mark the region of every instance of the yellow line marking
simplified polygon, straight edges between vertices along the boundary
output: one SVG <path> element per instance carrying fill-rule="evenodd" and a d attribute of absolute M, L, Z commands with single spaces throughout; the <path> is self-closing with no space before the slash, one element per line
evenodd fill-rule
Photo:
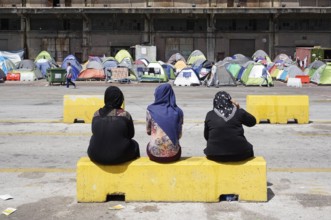
<path fill-rule="evenodd" d="M 47 173 L 72 173 L 76 172 L 76 168 L 0 168 L 0 173 L 30 173 L 34 172 Z M 268 168 L 267 171 L 270 172 L 285 172 L 304 173 L 310 173 L 323 172 L 327 172 L 325 173 L 331 172 L 331 168 Z"/>
<path fill-rule="evenodd" d="M 75 124 L 73 123 L 67 123 L 63 122 L 63 119 L 56 120 L 38 119 L 0 119 L 0 123 L 58 123 L 71 124 Z M 315 120 L 309 120 L 313 123 L 320 124 L 331 124 L 331 120 L 327 120 L 317 119 Z M 204 123 L 204 120 L 192 119 L 184 119 L 184 123 Z M 134 123 L 140 124 L 141 123 L 146 123 L 146 120 L 144 119 L 136 119 L 138 120 L 134 120 Z M 91 123 L 87 123 L 85 124 L 89 124 Z M 286 125 L 285 123 L 284 125 Z"/>
<path fill-rule="evenodd" d="M 0 132 L 0 136 L 90 136 L 93 134 L 90 132 L 67 132 L 69 131 L 63 132 L 46 132 L 40 131 L 28 132 L 17 132 L 13 131 L 11 132 Z M 301 133 L 296 133 L 294 134 L 298 136 L 311 137 L 329 137 L 330 135 L 331 134 L 323 133 L 315 133 L 303 132 L 305 133 L 299 132 Z"/>
<path fill-rule="evenodd" d="M 61 120 L 54 120 L 38 119 L 0 119 L 0 123 L 61 123 L 63 122 L 62 118 Z"/>
<path fill-rule="evenodd" d="M 72 168 L 0 168 L 0 173 L 30 173 L 34 172 L 47 173 L 72 173 L 76 172 L 76 169 Z"/>
<path fill-rule="evenodd" d="M 311 137 L 326 136 L 330 136 L 330 134 L 322 133 L 318 134 L 316 133 L 314 134 L 306 132 L 304 133 L 296 133 L 296 135 L 307 137 Z"/>
<path fill-rule="evenodd" d="M 306 173 L 310 172 L 314 173 L 315 172 L 331 172 L 331 168 L 268 168 L 267 170 L 270 172 L 301 172 Z"/>

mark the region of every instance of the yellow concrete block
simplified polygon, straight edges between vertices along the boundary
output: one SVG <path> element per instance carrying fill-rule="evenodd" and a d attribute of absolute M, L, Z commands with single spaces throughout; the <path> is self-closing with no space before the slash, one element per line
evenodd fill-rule
<path fill-rule="evenodd" d="M 102 202 L 106 201 L 107 195 L 118 194 L 125 194 L 125 201 L 154 201 L 177 202 L 219 202 L 219 196 L 226 194 L 237 194 L 240 201 L 267 201 L 267 193 L 266 162 L 263 157 L 256 157 L 250 160 L 242 162 L 217 163 L 209 160 L 204 157 L 199 157 L 183 158 L 178 162 L 166 164 L 162 164 L 151 161 L 147 157 L 143 157 L 131 162 L 118 165 L 106 166 L 93 163 L 86 157 L 82 157 L 77 164 L 77 202 Z"/>
<path fill-rule="evenodd" d="M 63 108 L 63 122 L 68 123 L 73 123 L 79 121 L 83 121 L 86 123 L 91 123 L 93 118 L 94 113 L 100 108 L 104 106 L 104 96 L 102 95 L 98 96 L 94 95 L 64 95 Z M 123 109 L 124 107 L 124 101 L 122 107 Z"/>
<path fill-rule="evenodd" d="M 246 98 L 246 110 L 250 113 L 255 116 L 258 124 L 263 120 L 268 120 L 271 124 L 277 123 L 286 124 L 290 120 L 295 120 L 299 124 L 309 123 L 309 97 L 306 95 L 248 95 Z"/>

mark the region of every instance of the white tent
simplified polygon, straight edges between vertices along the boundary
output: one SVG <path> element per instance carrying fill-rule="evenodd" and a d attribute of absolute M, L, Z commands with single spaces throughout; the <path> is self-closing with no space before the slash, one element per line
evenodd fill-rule
<path fill-rule="evenodd" d="M 182 69 L 178 74 L 174 82 L 174 85 L 177 86 L 196 86 L 200 85 L 200 81 L 195 72 L 192 68 L 187 67 L 187 68 Z"/>

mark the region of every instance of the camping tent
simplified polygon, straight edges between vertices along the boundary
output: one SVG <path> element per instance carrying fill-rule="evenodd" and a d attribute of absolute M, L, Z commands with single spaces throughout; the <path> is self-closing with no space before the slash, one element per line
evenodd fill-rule
<path fill-rule="evenodd" d="M 55 65 L 53 66 L 57 67 L 57 64 L 52 56 L 46 51 L 42 51 L 36 56 L 35 61 L 35 62 L 39 62 L 37 61 L 44 59 L 48 60 L 51 64 L 51 65 Z"/>
<path fill-rule="evenodd" d="M 146 70 L 140 78 L 140 81 L 143 82 L 166 82 L 168 81 L 168 77 L 165 71 L 159 62 L 152 62 L 150 63 L 149 63 L 146 69 Z"/>
<path fill-rule="evenodd" d="M 245 62 L 247 63 L 242 64 L 240 69 L 237 75 L 236 80 L 240 80 L 247 67 L 251 64 L 254 64 L 255 62 L 251 60 L 249 61 Z"/>
<path fill-rule="evenodd" d="M 326 64 L 323 61 L 317 60 L 313 62 L 308 65 L 308 66 L 304 71 L 304 73 L 310 76 L 312 76 L 317 69 L 322 66 Z"/>
<path fill-rule="evenodd" d="M 268 71 L 265 66 L 259 63 L 253 63 L 249 64 L 243 73 L 241 79 L 240 79 L 242 83 L 246 86 L 272 86 L 273 84 L 272 78 L 271 77 Z"/>
<path fill-rule="evenodd" d="M 43 74 L 34 62 L 33 60 L 25 59 L 18 63 L 17 69 L 16 69 L 10 72 L 15 73 L 20 73 L 20 80 L 23 81 L 33 81 L 35 80 L 44 78 Z"/>
<path fill-rule="evenodd" d="M 252 56 L 252 59 L 256 62 L 260 61 L 262 64 L 266 64 L 267 65 L 272 62 L 269 56 L 265 51 L 261 50 L 257 50 Z"/>
<path fill-rule="evenodd" d="M 228 71 L 227 67 L 232 64 L 228 63 L 222 63 L 221 65 L 217 64 L 216 67 L 217 67 L 216 70 L 215 77 L 213 77 L 214 82 L 210 83 L 207 84 L 212 85 L 213 85 L 217 87 L 220 86 L 236 86 L 237 84 L 235 79 L 233 75 Z"/>
<path fill-rule="evenodd" d="M 237 79 L 239 72 L 240 71 L 242 66 L 238 64 L 234 63 L 231 63 L 226 66 L 228 72 L 231 73 L 234 78 Z"/>
<path fill-rule="evenodd" d="M 313 74 L 310 78 L 310 80 L 312 83 L 316 83 L 318 85 L 331 85 L 331 63 L 327 62 L 326 64 L 319 67 Z"/>
<path fill-rule="evenodd" d="M 191 66 L 192 68 L 196 73 L 199 79 L 200 72 L 203 67 L 203 65 L 206 61 L 207 63 L 207 60 L 199 59 L 200 60 L 196 60 Z"/>
<path fill-rule="evenodd" d="M 132 69 L 133 65 L 133 60 L 131 55 L 127 50 L 123 49 L 119 51 L 118 51 L 115 56 L 116 61 L 118 62 L 118 66 L 121 67 L 126 67 L 130 69 Z"/>
<path fill-rule="evenodd" d="M 66 69 L 68 65 L 68 63 L 70 63 L 72 67 L 73 76 L 72 79 L 75 80 L 76 80 L 78 76 L 82 69 L 82 67 L 80 63 L 78 62 L 77 58 L 73 55 L 68 55 L 63 61 L 61 67 L 61 68 Z"/>
<path fill-rule="evenodd" d="M 6 57 L 10 60 L 16 65 L 23 59 L 24 51 L 25 50 L 20 50 L 18 51 L 0 51 L 0 56 Z"/>
<path fill-rule="evenodd" d="M 180 60 L 184 62 L 185 63 L 186 63 L 186 59 L 179 53 L 177 53 L 173 54 L 168 60 L 167 63 L 173 65 L 175 65 L 177 61 L 181 61 Z"/>
<path fill-rule="evenodd" d="M 101 80 L 105 78 L 105 75 L 102 64 L 100 62 L 93 60 L 89 61 L 88 61 L 87 65 L 85 70 L 82 70 L 77 79 L 78 80 L 95 79 Z"/>
<path fill-rule="evenodd" d="M 249 58 L 244 55 L 240 54 L 236 54 L 231 57 L 227 57 L 226 59 L 223 60 L 230 63 L 242 65 L 246 63 L 251 60 L 253 60 Z"/>
<path fill-rule="evenodd" d="M 174 80 L 174 85 L 179 86 L 196 86 L 200 85 L 200 81 L 197 76 L 195 72 L 192 68 L 188 67 L 186 67 L 180 71 L 176 77 L 175 82 Z"/>
<path fill-rule="evenodd" d="M 48 69 L 51 68 L 58 67 L 57 63 L 55 61 L 47 51 L 41 51 L 37 56 L 35 59 L 35 62 L 37 67 L 41 72 L 44 77 L 46 76 L 47 72 Z"/>
<path fill-rule="evenodd" d="M 168 79 L 174 80 L 176 78 L 175 73 L 174 65 L 173 67 L 171 64 L 165 63 L 160 65 L 163 67 L 163 68 L 168 77 Z"/>
<path fill-rule="evenodd" d="M 109 57 L 102 59 L 102 64 L 106 78 L 109 79 L 110 79 L 112 74 L 111 70 L 112 68 L 116 68 L 118 67 L 118 63 L 114 57 Z"/>
<path fill-rule="evenodd" d="M 288 78 L 295 78 L 296 75 L 304 75 L 303 71 L 297 66 L 293 64 L 289 66 L 284 68 L 284 70 L 281 74 L 277 76 L 277 80 L 281 80 L 282 81 L 287 82 Z"/>
<path fill-rule="evenodd" d="M 138 59 L 134 62 L 133 69 L 136 75 L 140 78 L 144 73 L 147 68 L 148 64 L 150 63 L 147 59 L 143 58 L 139 58 L 141 59 Z"/>
<path fill-rule="evenodd" d="M 54 67 L 49 60 L 45 59 L 40 59 L 36 61 L 35 62 L 36 66 L 41 72 L 44 77 L 46 77 L 47 71 L 49 69 L 53 67 Z"/>
<path fill-rule="evenodd" d="M 15 65 L 11 60 L 6 57 L 0 56 L 0 68 L 7 76 L 7 73 L 11 70 L 16 69 L 16 66 Z"/>
<path fill-rule="evenodd" d="M 175 68 L 175 72 L 177 76 L 179 72 L 183 69 L 187 67 L 187 65 L 184 61 L 180 60 L 176 62 L 174 66 Z"/>
<path fill-rule="evenodd" d="M 199 60 L 202 60 L 203 61 L 207 60 L 204 54 L 199 50 L 196 50 L 192 52 L 187 60 L 187 64 L 190 65 L 194 66 L 193 65 Z"/>

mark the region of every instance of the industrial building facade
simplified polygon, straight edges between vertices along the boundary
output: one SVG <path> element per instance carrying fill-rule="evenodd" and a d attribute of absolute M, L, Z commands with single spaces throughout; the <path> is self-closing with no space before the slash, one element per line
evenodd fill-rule
<path fill-rule="evenodd" d="M 33 59 L 41 50 L 46 50 L 60 63 L 67 55 L 72 54 L 82 61 L 87 60 L 89 55 L 112 56 L 120 49 L 130 49 L 135 45 L 155 45 L 157 49 L 157 59 L 165 61 L 177 51 L 187 57 L 193 50 L 200 50 L 206 55 L 208 60 L 218 61 L 224 58 L 238 53 L 250 56 L 258 49 L 265 50 L 272 58 L 281 52 L 294 57 L 295 48 L 301 46 L 312 46 L 331 47 L 331 1 L 326 0 L 164 0 L 0 0 L 0 50 L 11 51 L 25 49 L 25 58 Z"/>

